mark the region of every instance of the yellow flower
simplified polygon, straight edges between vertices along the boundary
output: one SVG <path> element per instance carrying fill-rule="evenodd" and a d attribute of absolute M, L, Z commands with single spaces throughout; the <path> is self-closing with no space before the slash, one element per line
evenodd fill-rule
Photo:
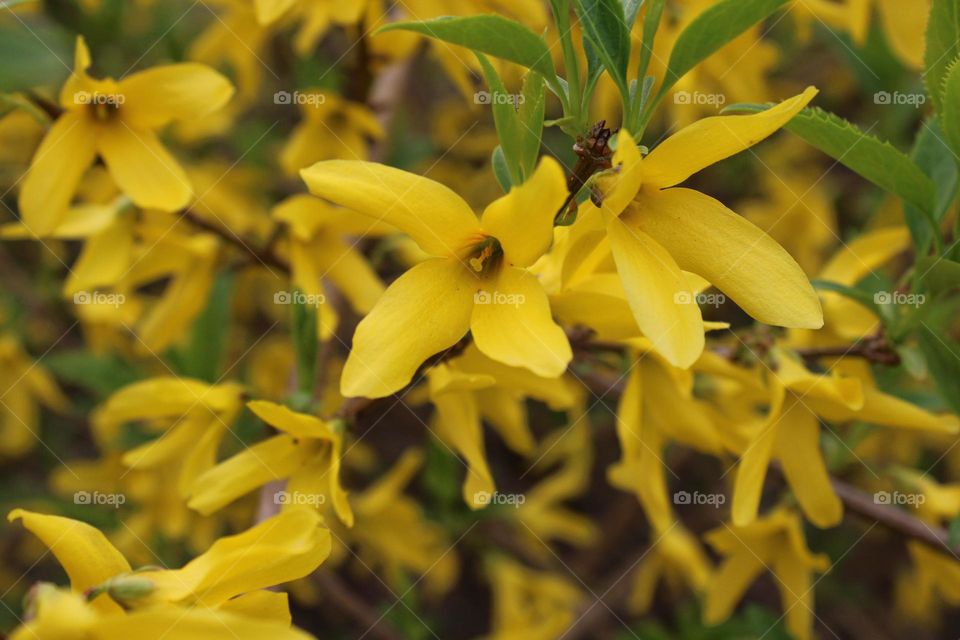
<path fill-rule="evenodd" d="M 295 127 L 280 154 L 280 164 L 287 173 L 294 175 L 301 169 L 322 160 L 338 159 L 347 160 L 365 160 L 368 156 L 368 148 L 371 140 L 381 140 L 386 133 L 371 109 L 365 105 L 345 100 L 329 92 L 298 93 L 309 100 L 300 104 L 303 121 Z"/>
<path fill-rule="evenodd" d="M 652 603 L 658 583 L 663 580 L 672 593 L 681 593 L 684 584 L 697 593 L 703 592 L 712 577 L 712 567 L 698 539 L 681 525 L 677 523 L 662 532 L 655 532 L 649 551 L 641 561 L 634 575 L 632 588 L 628 601 L 628 609 L 635 614 L 642 614 L 648 611 Z"/>
<path fill-rule="evenodd" d="M 696 191 L 676 186 L 701 169 L 752 146 L 782 127 L 814 97 L 816 90 L 811 88 L 763 113 L 745 116 L 720 116 L 703 119 L 669 137 L 644 158 L 629 133 L 621 131 L 613 158 L 614 172 L 598 180 L 603 199 L 601 207 L 586 202 L 581 208 L 580 231 L 586 237 L 603 228 L 637 325 L 654 346 L 673 365 L 686 369 L 698 358 L 704 347 L 704 328 L 701 314 L 683 270 L 699 275 L 724 292 L 758 321 L 781 326 L 819 328 L 823 323 L 818 299 L 804 273 L 786 251 L 759 229 L 712 198 Z M 578 259 L 585 260 L 590 252 L 581 251 Z M 609 250 L 600 242 L 600 250 Z"/>
<path fill-rule="evenodd" d="M 248 448 L 211 468 L 197 478 L 191 489 L 188 506 L 206 515 L 211 513 L 259 487 L 276 480 L 288 478 L 286 488 L 274 496 L 277 504 L 292 506 L 300 504 L 324 505 L 329 501 L 339 519 L 348 526 L 352 526 L 354 518 L 347 496 L 339 481 L 343 444 L 343 439 L 336 425 L 325 422 L 313 416 L 294 412 L 281 405 L 265 401 L 251 401 L 247 406 L 259 418 L 282 432 Z"/>
<path fill-rule="evenodd" d="M 752 522 L 756 516 L 767 468 L 772 457 L 779 460 L 784 474 L 804 513 L 811 522 L 822 528 L 836 525 L 842 519 L 842 505 L 833 490 L 820 447 L 820 417 L 830 422 L 843 422 L 856 419 L 881 425 L 920 430 L 956 433 L 960 428 L 960 421 L 953 415 L 936 416 L 895 397 L 882 393 L 869 382 L 865 384 L 857 377 L 814 374 L 785 354 L 779 353 L 777 357 L 778 369 L 769 373 L 770 410 L 762 424 L 757 424 L 746 448 L 742 453 L 736 475 L 732 505 L 733 523 L 744 526 Z"/>
<path fill-rule="evenodd" d="M 209 549 L 179 569 L 149 569 L 133 571 L 126 559 L 110 544 L 100 531 L 85 523 L 60 516 L 44 515 L 15 508 L 8 516 L 9 521 L 19 520 L 46 545 L 70 577 L 72 595 L 45 586 L 42 601 L 34 603 L 35 616 L 19 633 L 25 638 L 38 629 L 50 633 L 66 624 L 74 633 L 67 635 L 39 635 L 33 637 L 122 638 L 121 629 L 141 637 L 148 625 L 152 637 L 164 637 L 164 632 L 179 628 L 178 615 L 196 611 L 196 617 L 187 616 L 177 638 L 220 637 L 200 634 L 220 626 L 244 629 L 241 622 L 253 625 L 236 637 L 263 637 L 252 630 L 272 631 L 281 637 L 302 638 L 304 634 L 285 631 L 291 622 L 285 594 L 261 590 L 308 575 L 329 556 L 332 536 L 314 509 L 299 508 L 288 510 L 245 531 L 216 541 Z"/>
<path fill-rule="evenodd" d="M 812 636 L 813 606 L 813 572 L 826 572 L 829 568 L 829 558 L 822 554 L 812 554 L 806 546 L 801 519 L 794 513 L 785 508 L 780 508 L 748 526 L 730 528 L 727 524 L 710 532 L 705 536 L 710 545 L 726 557 L 707 587 L 704 621 L 708 624 L 717 624 L 728 618 L 752 582 L 765 570 L 773 572 L 780 595 L 787 629 L 799 640 L 810 640 Z"/>
<path fill-rule="evenodd" d="M 283 18 L 299 22 L 300 26 L 294 40 L 294 49 L 301 55 L 307 55 L 332 25 L 350 26 L 357 23 L 367 7 L 368 0 L 351 0 L 347 2 L 340 0 L 253 0 L 258 21 L 264 26 L 272 24 Z"/>
<path fill-rule="evenodd" d="M 189 63 L 166 66 L 136 73 L 118 81 L 111 79 L 94 79 L 86 73 L 92 61 L 82 37 L 77 40 L 74 73 L 61 89 L 60 102 L 65 111 L 54 123 L 36 152 L 20 193 L 19 204 L 23 222 L 35 235 L 45 235 L 55 229 L 64 216 L 82 178 L 97 156 L 102 158 L 116 183 L 138 206 L 170 211 L 185 207 L 191 198 L 191 185 L 181 167 L 158 139 L 155 130 L 175 120 L 202 116 L 223 106 L 234 90 L 224 77 L 204 65 Z"/>
<path fill-rule="evenodd" d="M 14 337 L 0 334 L 0 387 L 3 391 L 0 397 L 0 454 L 11 457 L 23 455 L 41 441 L 39 411 L 41 406 L 63 413 L 69 408 L 69 403 L 54 379 L 44 367 L 31 359 Z"/>
<path fill-rule="evenodd" d="M 562 170 L 557 162 L 546 157 L 528 181 L 489 205 L 480 220 L 456 193 L 428 179 L 372 162 L 324 161 L 300 172 L 313 194 L 393 225 L 413 238 L 432 258 L 413 267 L 390 286 L 367 317 L 358 325 L 341 381 L 343 396 L 385 397 L 405 386 L 425 359 L 457 343 L 469 329 L 480 352 L 507 365 L 525 367 L 542 377 L 559 377 L 573 356 L 565 333 L 552 319 L 547 297 L 536 277 L 527 270 L 550 247 L 554 216 L 567 194 Z"/>
<path fill-rule="evenodd" d="M 563 576 L 529 569 L 505 557 L 497 557 L 489 562 L 488 573 L 493 593 L 493 611 L 491 640 L 511 640 L 515 638 L 534 640 L 553 640 L 561 636 L 576 619 L 576 610 L 583 600 L 581 592 Z"/>
<path fill-rule="evenodd" d="M 360 251 L 355 248 L 357 242 L 349 237 L 383 236 L 394 231 L 387 225 L 359 216 L 348 210 L 336 207 L 305 194 L 299 194 L 286 199 L 272 210 L 273 218 L 287 224 L 290 242 L 291 281 L 294 287 L 320 304 L 318 316 L 321 338 L 329 338 L 336 329 L 338 321 L 334 305 L 326 304 L 325 280 L 332 282 L 359 314 L 368 314 L 383 292 L 384 287 L 377 274 Z"/>
<path fill-rule="evenodd" d="M 137 382 L 123 388 L 111 395 L 105 403 L 96 409 L 92 417 L 93 426 L 100 442 L 115 443 L 119 437 L 121 427 L 128 422 L 141 421 L 148 427 L 161 433 L 160 437 L 127 451 L 123 458 L 124 464 L 133 469 L 153 469 L 159 467 L 178 468 L 177 492 L 186 497 L 195 478 L 214 465 L 216 453 L 223 437 L 242 409 L 242 387 L 234 383 L 210 385 L 197 380 L 168 377 L 158 377 Z"/>

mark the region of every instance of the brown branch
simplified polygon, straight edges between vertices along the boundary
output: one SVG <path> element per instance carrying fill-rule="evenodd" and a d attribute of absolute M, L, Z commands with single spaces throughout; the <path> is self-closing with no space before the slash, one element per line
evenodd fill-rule
<path fill-rule="evenodd" d="M 225 227 L 209 222 L 191 210 L 183 212 L 183 217 L 188 220 L 191 224 L 216 235 L 223 240 L 237 248 L 260 264 L 275 268 L 286 274 L 290 274 L 290 266 L 271 251 L 265 251 L 257 248 L 230 231 Z"/>

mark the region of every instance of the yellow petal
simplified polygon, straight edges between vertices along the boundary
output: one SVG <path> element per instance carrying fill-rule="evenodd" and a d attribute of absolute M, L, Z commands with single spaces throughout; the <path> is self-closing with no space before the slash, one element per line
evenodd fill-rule
<path fill-rule="evenodd" d="M 331 160 L 318 163 L 299 172 L 312 194 L 392 225 L 411 236 L 424 251 L 435 256 L 457 256 L 479 232 L 479 222 L 470 207 L 461 197 L 445 186 L 421 176 L 377 163 L 341 160 Z"/>
<path fill-rule="evenodd" d="M 261 621 L 261 622 L 274 621 L 289 627 L 291 623 L 291 617 L 287 593 L 263 590 L 243 594 L 227 601 L 218 607 L 217 611 L 232 613 Z"/>
<path fill-rule="evenodd" d="M 763 140 L 786 124 L 818 94 L 817 88 L 809 87 L 804 92 L 760 113 L 746 115 L 709 117 L 699 120 L 676 133 L 657 146 L 643 161 L 643 177 L 645 184 L 663 188 L 678 184 L 702 169 L 748 148 Z"/>
<path fill-rule="evenodd" d="M 34 154 L 30 169 L 25 178 L 19 196 L 19 206 L 23 223 L 31 233 L 41 236 L 49 234 L 62 222 L 82 177 L 95 158 L 96 148 L 93 128 L 83 114 L 68 112 L 57 119 Z"/>
<path fill-rule="evenodd" d="M 145 130 L 134 130 L 120 122 L 103 127 L 98 131 L 97 146 L 109 170 L 111 176 L 124 193 L 140 207 L 171 211 L 183 208 L 188 204 L 192 193 L 189 181 L 182 168 L 164 147 L 153 132 Z"/>
<path fill-rule="evenodd" d="M 773 564 L 772 570 L 777 579 L 777 586 L 780 592 L 786 627 L 797 640 L 809 640 L 813 637 L 812 630 L 814 615 L 814 601 L 812 573 L 808 565 L 800 558 L 793 554 L 780 552 Z"/>
<path fill-rule="evenodd" d="M 817 417 L 800 401 L 791 396 L 785 403 L 776 434 L 775 453 L 781 464 L 783 472 L 806 517 L 819 528 L 833 527 L 841 521 L 843 514 L 842 505 L 833 490 L 820 447 L 820 429 Z"/>
<path fill-rule="evenodd" d="M 700 356 L 705 344 L 701 312 L 678 265 L 667 251 L 651 237 L 639 229 L 629 227 L 620 218 L 612 218 L 608 226 L 608 237 L 629 304 L 639 328 L 659 352 L 675 366 L 683 368 L 689 367 Z"/>
<path fill-rule="evenodd" d="M 188 506 L 204 515 L 213 513 L 239 498 L 270 482 L 288 477 L 302 466 L 302 456 L 299 447 L 291 437 L 285 434 L 281 434 L 252 445 L 239 453 L 221 462 L 198 477 L 193 485 Z"/>
<path fill-rule="evenodd" d="M 235 89 L 227 78 L 206 65 L 195 63 L 183 63 L 157 67 L 132 74 L 119 82 L 118 91 L 126 98 L 121 110 L 122 120 L 135 130 L 158 128 L 174 120 L 187 119 L 198 119 L 220 108 L 228 102 Z"/>
<path fill-rule="evenodd" d="M 780 418 L 787 391 L 775 380 L 771 392 L 772 396 L 770 412 L 758 433 L 741 456 L 735 477 L 731 513 L 734 524 L 742 527 L 750 524 L 755 520 L 769 463 L 777 436 L 777 430 L 781 428 Z"/>
<path fill-rule="evenodd" d="M 287 510 L 239 534 L 220 538 L 205 552 L 180 569 L 139 572 L 138 576 L 154 581 L 157 589 L 150 597 L 159 601 L 193 603 L 215 606 L 237 595 L 276 585 L 306 576 L 318 567 L 331 551 L 331 536 L 329 530 L 323 526 L 321 517 L 314 508 L 296 507 Z"/>
<path fill-rule="evenodd" d="M 229 610 L 194 607 L 157 606 L 133 611 L 123 615 L 104 618 L 97 621 L 90 637 L 107 639 L 134 638 L 141 640 L 236 640 L 240 637 L 244 640 L 312 640 L 312 636 L 281 621 L 260 619 L 236 613 Z"/>
<path fill-rule="evenodd" d="M 568 195 L 563 170 L 555 160 L 544 156 L 533 175 L 521 185 L 512 188 L 508 194 L 496 200 L 487 207 L 481 219 L 481 225 L 486 233 L 498 239 L 503 249 L 506 263 L 520 267 L 530 266 L 547 251 L 553 238 L 553 223 L 555 215 Z"/>
<path fill-rule="evenodd" d="M 566 334 L 552 319 L 548 299 L 536 277 L 526 270 L 504 266 L 492 284 L 484 283 L 485 291 L 477 297 L 470 323 L 473 338 L 479 350 L 488 357 L 507 365 L 526 368 L 540 376 L 554 378 L 563 374 L 573 355 Z"/>
<path fill-rule="evenodd" d="M 462 489 L 463 499 L 469 508 L 475 510 L 484 508 L 490 503 L 488 498 L 496 489 L 486 458 L 482 428 L 475 398 L 468 392 L 432 393 L 432 399 L 437 411 L 437 435 L 467 461 L 467 470 Z M 431 388 L 433 380 L 431 375 Z"/>
<path fill-rule="evenodd" d="M 255 0 L 256 15 L 258 22 L 262 25 L 268 25 L 275 21 L 287 11 L 296 4 L 296 0 Z"/>
<path fill-rule="evenodd" d="M 768 324 L 797 328 L 819 328 L 824 325 L 819 300 L 803 271 L 785 250 L 761 230 L 714 199 L 693 190 L 677 188 L 655 193 L 642 192 L 635 215 L 630 213 L 631 224 L 635 224 L 667 249 L 682 269 L 704 277 L 731 298 L 755 319 Z"/>
<path fill-rule="evenodd" d="M 717 624 L 727 619 L 732 613 L 734 608 L 753 581 L 765 570 L 765 566 L 761 559 L 749 552 L 742 552 L 725 559 L 709 584 L 707 589 L 704 613 L 704 621 L 708 624 Z"/>
<path fill-rule="evenodd" d="M 247 404 L 249 409 L 266 423 L 299 439 L 319 439 L 329 441 L 339 438 L 331 426 L 322 420 L 314 416 L 293 411 L 284 405 L 267 401 L 252 401 Z"/>
<path fill-rule="evenodd" d="M 960 430 L 960 418 L 951 414 L 934 414 L 904 400 L 882 392 L 870 385 L 862 385 L 863 404 L 861 410 L 851 409 L 841 404 L 812 400 L 808 403 L 822 417 L 831 422 L 844 422 L 852 420 L 859 420 L 883 426 L 922 430 L 954 434 Z"/>
<path fill-rule="evenodd" d="M 132 571 L 129 563 L 99 530 L 83 522 L 63 517 L 35 513 L 20 509 L 14 509 L 8 515 L 8 521 L 21 520 L 25 528 L 37 536 L 57 559 L 70 578 L 72 590 L 81 592 L 97 585 L 116 575 Z"/>
<path fill-rule="evenodd" d="M 416 371 L 427 358 L 450 347 L 462 338 L 469 328 L 475 293 L 478 288 L 476 280 L 457 259 L 431 259 L 415 266 L 391 284 L 370 313 L 359 324 L 354 335 L 352 348 L 341 377 L 341 393 L 346 397 L 383 397 L 393 393 L 409 383 Z"/>

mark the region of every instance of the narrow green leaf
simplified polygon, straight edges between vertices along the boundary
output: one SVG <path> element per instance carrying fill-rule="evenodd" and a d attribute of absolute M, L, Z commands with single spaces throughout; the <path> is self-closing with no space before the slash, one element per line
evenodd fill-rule
<path fill-rule="evenodd" d="M 954 412 L 960 413 L 960 345 L 948 337 L 935 331 L 926 324 L 922 324 L 917 332 L 918 342 L 926 358 L 930 373 L 940 392 L 943 399 Z"/>
<path fill-rule="evenodd" d="M 548 82 L 555 81 L 556 75 L 549 51 L 543 39 L 518 22 L 496 15 L 477 15 L 462 17 L 441 17 L 429 20 L 392 23 L 378 29 L 376 33 L 398 30 L 412 31 L 454 44 L 459 45 L 536 70 L 545 76 Z"/>
<path fill-rule="evenodd" d="M 524 180 L 530 177 L 535 169 L 540 150 L 545 111 L 545 83 L 542 75 L 532 70 L 524 78 L 519 110 L 517 114 L 518 118 L 520 137 L 520 162 L 523 173 Z"/>
<path fill-rule="evenodd" d="M 574 4 L 584 35 L 594 47 L 596 55 L 600 58 L 624 96 L 626 96 L 627 84 L 627 68 L 630 56 L 630 36 L 622 6 L 618 0 L 574 0 Z"/>
<path fill-rule="evenodd" d="M 817 290 L 829 291 L 837 293 L 862 305 L 873 311 L 877 312 L 877 307 L 872 293 L 857 288 L 844 285 L 831 281 L 816 279 L 812 279 L 811 283 Z"/>
<path fill-rule="evenodd" d="M 948 543 L 951 548 L 957 548 L 960 544 L 960 516 L 956 516 L 950 522 L 948 530 Z"/>
<path fill-rule="evenodd" d="M 644 20 L 640 59 L 637 77 L 645 77 L 649 68 L 649 63 L 653 53 L 653 48 L 656 34 L 658 30 L 665 5 L 665 0 L 651 0 L 646 13 Z"/>
<path fill-rule="evenodd" d="M 947 140 L 955 155 L 955 159 L 960 163 L 960 57 L 952 62 L 946 77 L 944 91 L 944 103 L 942 109 L 942 119 L 943 129 Z"/>
<path fill-rule="evenodd" d="M 501 146 L 497 145 L 492 153 L 491 162 L 495 177 L 504 192 L 509 192 L 512 186 L 512 182 L 509 168 Z"/>
<path fill-rule="evenodd" d="M 788 0 L 720 0 L 702 13 L 681 32 L 671 52 L 667 70 L 658 95 L 661 96 L 692 68 L 754 25 L 768 17 L 785 4 Z"/>
<path fill-rule="evenodd" d="M 508 93 L 497 71 L 483 54 L 477 53 L 477 57 L 491 92 L 478 94 L 485 97 L 484 103 L 492 108 L 495 125 L 502 150 L 513 184 L 521 184 L 523 180 L 521 157 L 522 153 L 522 129 L 516 109 L 512 103 L 513 96 Z"/>
<path fill-rule="evenodd" d="M 910 156 L 912 160 L 933 182 L 935 189 L 935 196 L 932 217 L 935 224 L 931 226 L 929 217 L 915 205 L 904 202 L 904 217 L 913 239 L 915 249 L 918 255 L 926 255 L 934 238 L 935 229 L 948 213 L 957 194 L 958 184 L 958 165 L 954 153 L 944 140 L 946 136 L 941 129 L 938 118 L 933 117 L 922 126 L 917 136 Z"/>
<path fill-rule="evenodd" d="M 942 114 L 945 106 L 945 83 L 950 66 L 960 55 L 960 0 L 933 0 L 927 24 L 924 81 L 938 114 Z"/>
<path fill-rule="evenodd" d="M 933 182 L 910 158 L 890 144 L 862 131 L 853 124 L 833 114 L 816 107 L 808 107 L 795 116 L 785 127 L 842 164 L 878 186 L 919 207 L 929 218 L 933 209 L 935 188 Z M 768 105 L 733 105 L 723 111 L 755 112 L 769 109 Z"/>
<path fill-rule="evenodd" d="M 188 375 L 212 383 L 217 381 L 227 336 L 225 328 L 229 326 L 233 287 L 233 278 L 231 274 L 225 273 L 218 277 L 214 283 L 209 301 L 205 309 L 194 321 L 188 343 L 182 357 L 183 371 Z"/>
<path fill-rule="evenodd" d="M 928 256 L 918 259 L 915 268 L 920 282 L 926 287 L 933 298 L 944 293 L 960 289 L 960 263 L 941 257 Z"/>
<path fill-rule="evenodd" d="M 622 0 L 623 9 L 623 14 L 625 18 L 625 23 L 628 31 L 631 30 L 636 20 L 638 14 L 645 2 L 645 0 Z"/>
<path fill-rule="evenodd" d="M 297 367 L 297 385 L 298 393 L 304 398 L 310 398 L 312 394 L 316 378 L 318 346 L 318 338 L 317 334 L 319 306 L 311 303 L 311 296 L 306 296 L 298 291 L 293 294 L 292 305 L 292 335 Z"/>

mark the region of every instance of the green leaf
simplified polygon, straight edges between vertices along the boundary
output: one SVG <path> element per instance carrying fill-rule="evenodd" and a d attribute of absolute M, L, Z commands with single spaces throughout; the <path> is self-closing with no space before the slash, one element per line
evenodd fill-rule
<path fill-rule="evenodd" d="M 232 274 L 224 273 L 216 279 L 207 306 L 194 322 L 192 327 L 189 341 L 181 358 L 184 374 L 212 383 L 217 381 L 227 335 L 226 328 L 229 324 L 233 285 Z"/>
<path fill-rule="evenodd" d="M 131 365 L 115 354 L 95 354 L 83 349 L 56 351 L 47 355 L 43 361 L 57 379 L 93 392 L 99 397 L 104 398 L 122 387 L 134 382 L 140 378 L 139 373 Z"/>
<path fill-rule="evenodd" d="M 665 5 L 665 0 L 652 0 L 648 7 L 644 20 L 640 59 L 637 77 L 644 77 L 648 70 L 650 60 L 653 54 L 653 48 L 656 34 L 658 30 Z"/>
<path fill-rule="evenodd" d="M 463 17 L 441 17 L 429 20 L 392 23 L 378 29 L 376 33 L 398 30 L 412 31 L 516 63 L 539 72 L 551 83 L 556 82 L 556 75 L 549 51 L 543 39 L 518 22 L 496 15 L 478 15 Z"/>
<path fill-rule="evenodd" d="M 625 23 L 628 31 L 631 30 L 636 20 L 638 14 L 645 2 L 645 0 L 622 0 L 622 9 L 625 19 Z"/>
<path fill-rule="evenodd" d="M 827 280 L 814 279 L 810 282 L 816 289 L 821 290 L 834 292 L 844 296 L 862 305 L 877 313 L 877 307 L 872 293 L 853 287 L 851 287 Z"/>
<path fill-rule="evenodd" d="M 695 66 L 754 25 L 765 19 L 785 4 L 788 0 L 720 0 L 702 13 L 688 25 L 678 37 L 670 55 L 666 74 L 657 97 L 662 97 L 676 82 Z"/>
<path fill-rule="evenodd" d="M 511 179 L 511 184 L 520 184 L 524 181 L 521 166 L 521 151 L 522 147 L 521 134 L 521 127 L 515 107 L 511 104 L 510 97 L 497 71 L 482 53 L 476 54 L 490 90 L 486 103 L 492 107 L 495 125 L 502 150 Z"/>
<path fill-rule="evenodd" d="M 960 55 L 960 0 L 933 0 L 927 24 L 924 80 L 937 112 L 942 115 L 945 105 L 945 82 L 951 65 Z"/>
<path fill-rule="evenodd" d="M 947 405 L 956 413 L 960 413 L 960 345 L 945 335 L 941 335 L 926 324 L 922 324 L 917 332 L 918 342 L 926 358 L 931 375 Z"/>
<path fill-rule="evenodd" d="M 787 129 L 800 136 L 810 144 L 878 186 L 917 206 L 929 217 L 933 208 L 935 188 L 932 180 L 908 157 L 890 144 L 862 131 L 853 124 L 833 114 L 816 107 L 808 107 L 801 111 L 786 125 Z M 753 105 L 733 105 L 723 111 L 761 111 L 770 107 Z"/>
<path fill-rule="evenodd" d="M 544 124 L 546 92 L 543 76 L 535 71 L 531 71 L 524 77 L 519 110 L 517 116 L 519 125 L 520 162 L 524 180 L 528 179 L 534 172 L 539 155 Z"/>
<path fill-rule="evenodd" d="M 584 35 L 594 47 L 596 53 L 625 97 L 627 93 L 627 68 L 630 56 L 630 36 L 622 6 L 618 0 L 574 0 L 574 4 Z"/>
<path fill-rule="evenodd" d="M 957 516 L 950 522 L 948 530 L 948 545 L 952 548 L 957 548 L 960 543 L 960 516 Z"/>
<path fill-rule="evenodd" d="M 297 388 L 300 395 L 305 398 L 311 398 L 316 378 L 318 346 L 318 319 L 319 309 L 317 305 L 309 303 L 313 297 L 303 295 L 298 291 L 293 295 L 292 314 L 292 335 L 297 367 Z"/>
<path fill-rule="evenodd" d="M 919 280 L 927 289 L 932 296 L 936 297 L 941 294 L 960 289 L 960 263 L 941 257 L 926 256 L 918 259 L 915 268 Z"/>
<path fill-rule="evenodd" d="M 939 224 L 950 210 L 951 205 L 957 194 L 958 180 L 958 166 L 952 151 L 944 141 L 945 136 L 940 128 L 938 119 L 933 117 L 923 125 L 916 138 L 910 158 L 932 181 L 936 190 L 932 215 L 927 215 L 916 205 L 904 202 L 904 217 L 912 236 L 915 249 L 918 255 L 925 255 L 928 251 L 935 232 L 939 233 Z M 935 224 L 930 223 L 931 217 Z"/>
<path fill-rule="evenodd" d="M 495 177 L 504 192 L 509 192 L 512 186 L 512 182 L 509 168 L 501 146 L 498 145 L 492 153 L 491 162 Z"/>
<path fill-rule="evenodd" d="M 956 58 L 950 67 L 945 81 L 944 94 L 944 103 L 942 109 L 942 120 L 944 133 L 956 157 L 960 157 L 960 58 Z"/>
<path fill-rule="evenodd" d="M 0 91 L 15 91 L 28 90 L 42 85 L 59 86 L 71 73 L 70 63 L 72 59 L 69 36 L 63 31 L 47 24 L 32 24 L 29 28 L 17 22 L 0 26 Z M 0 9 L 3 14 L 7 11 Z"/>

